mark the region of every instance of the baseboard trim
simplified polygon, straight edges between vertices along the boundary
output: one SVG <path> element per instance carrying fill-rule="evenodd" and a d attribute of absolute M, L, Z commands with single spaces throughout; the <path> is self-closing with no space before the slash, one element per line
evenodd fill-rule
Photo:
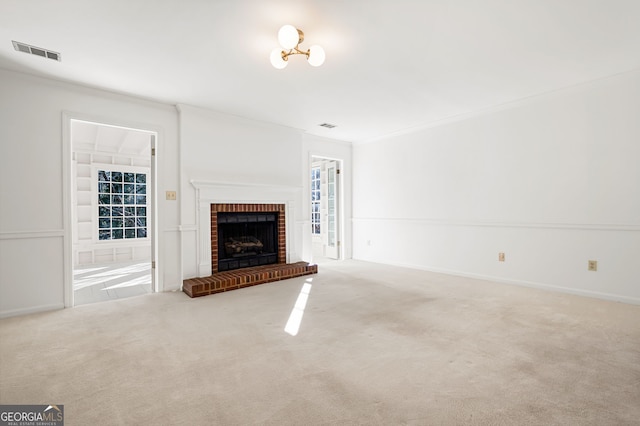
<path fill-rule="evenodd" d="M 64 303 L 59 303 L 61 304 L 43 305 L 34 307 L 18 309 L 4 311 L 0 312 L 0 318 L 6 318 L 44 312 L 57 310 L 61 310 L 65 308 Z"/>
<path fill-rule="evenodd" d="M 392 263 L 378 262 L 370 260 L 354 258 L 354 260 L 383 264 L 400 267 L 450 275 L 495 282 L 498 283 L 539 289 L 580 296 L 629 304 L 640 305 L 640 298 L 626 296 L 615 294 L 598 292 L 561 286 L 557 285 L 521 280 L 510 279 L 501 277 L 480 274 L 470 273 L 442 268 L 430 267 L 426 266 L 402 263 Z"/>

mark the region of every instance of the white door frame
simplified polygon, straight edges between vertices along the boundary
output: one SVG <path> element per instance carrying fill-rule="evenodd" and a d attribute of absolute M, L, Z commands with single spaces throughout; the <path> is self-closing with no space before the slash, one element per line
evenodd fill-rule
<path fill-rule="evenodd" d="M 72 153 L 71 121 L 75 120 L 89 122 L 99 125 L 114 126 L 152 133 L 151 144 L 152 151 L 151 162 L 151 198 L 149 207 L 151 214 L 151 225 L 149 229 L 151 242 L 152 280 L 152 292 L 159 292 L 162 288 L 162 284 L 159 280 L 158 248 L 157 185 L 157 159 L 156 155 L 160 131 L 152 126 L 136 123 L 124 122 L 110 118 L 100 117 L 68 111 L 62 111 L 63 144 L 62 148 L 63 162 L 63 224 L 64 228 L 63 245 L 64 307 L 69 308 L 74 306 L 73 273 L 74 269 L 73 260 L 73 252 L 72 193 L 73 189 L 72 168 Z"/>
<path fill-rule="evenodd" d="M 344 181 L 342 177 L 344 173 L 344 163 L 343 159 L 310 153 L 309 158 L 308 166 L 306 174 L 309 179 L 314 162 L 335 162 L 340 173 L 336 175 L 337 207 L 336 217 L 337 259 L 340 260 L 344 259 L 345 248 L 344 245 L 345 240 L 344 231 L 345 227 L 344 222 Z M 310 179 L 307 185 L 307 191 L 304 192 L 307 194 L 306 201 L 310 209 Z M 307 226 L 307 232 L 310 232 L 311 226 Z M 309 213 L 308 220 L 310 224 L 310 215 Z"/>

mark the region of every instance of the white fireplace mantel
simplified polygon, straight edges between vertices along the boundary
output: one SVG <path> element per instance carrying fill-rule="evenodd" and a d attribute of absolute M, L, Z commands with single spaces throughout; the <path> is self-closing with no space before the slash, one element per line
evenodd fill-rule
<path fill-rule="evenodd" d="M 302 186 L 291 186 L 249 183 L 213 181 L 191 180 L 191 185 L 196 189 L 196 217 L 197 235 L 198 277 L 210 276 L 212 271 L 211 258 L 211 226 L 210 205 L 214 203 L 258 204 L 285 204 L 286 253 L 286 259 L 287 263 L 300 260 L 300 256 L 295 249 L 296 231 L 298 227 L 294 226 L 296 215 L 296 206 L 301 202 Z"/>

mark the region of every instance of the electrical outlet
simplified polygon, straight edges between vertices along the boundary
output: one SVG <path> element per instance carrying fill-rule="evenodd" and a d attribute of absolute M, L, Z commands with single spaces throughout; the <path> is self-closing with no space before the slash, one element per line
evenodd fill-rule
<path fill-rule="evenodd" d="M 505 254 L 504 252 L 500 252 L 498 255 L 498 259 L 500 262 L 504 262 L 505 260 Z"/>
<path fill-rule="evenodd" d="M 166 191 L 166 200 L 170 200 L 174 201 L 178 198 L 177 197 L 176 191 Z"/>
<path fill-rule="evenodd" d="M 597 261 L 595 260 L 589 260 L 588 263 L 588 271 L 597 271 Z"/>

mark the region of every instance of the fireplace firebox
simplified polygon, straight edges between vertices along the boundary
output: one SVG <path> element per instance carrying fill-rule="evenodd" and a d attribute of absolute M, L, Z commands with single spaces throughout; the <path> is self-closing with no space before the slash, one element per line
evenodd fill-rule
<path fill-rule="evenodd" d="M 286 239 L 285 204 L 211 204 L 211 262 L 212 274 L 243 268 L 274 264 L 286 264 Z"/>
<path fill-rule="evenodd" d="M 226 213 L 218 213 L 217 221 L 218 227 L 218 272 L 253 266 L 267 265 L 277 263 L 278 259 L 278 247 L 277 228 L 278 212 L 267 213 L 228 212 Z"/>

